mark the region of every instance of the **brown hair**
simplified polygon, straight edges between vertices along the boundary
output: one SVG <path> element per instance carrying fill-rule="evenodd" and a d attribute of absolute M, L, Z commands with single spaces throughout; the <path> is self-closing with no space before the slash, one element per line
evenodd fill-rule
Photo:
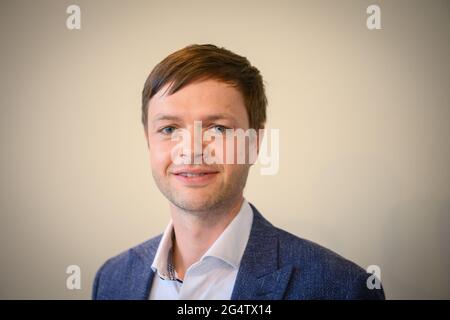
<path fill-rule="evenodd" d="M 191 45 L 184 48 L 171 54 L 159 63 L 152 71 L 146 80 L 142 94 L 142 123 L 147 130 L 147 118 L 149 101 L 161 88 L 170 83 L 168 90 L 169 95 L 174 93 L 181 89 L 185 86 L 196 81 L 210 79 L 214 79 L 232 84 L 240 91 L 243 96 L 248 115 L 250 128 L 258 129 L 263 128 L 266 120 L 266 113 L 267 101 L 262 77 L 258 69 L 252 66 L 246 57 L 240 56 L 224 48 L 220 48 L 214 45 L 208 44 L 202 45 Z"/>

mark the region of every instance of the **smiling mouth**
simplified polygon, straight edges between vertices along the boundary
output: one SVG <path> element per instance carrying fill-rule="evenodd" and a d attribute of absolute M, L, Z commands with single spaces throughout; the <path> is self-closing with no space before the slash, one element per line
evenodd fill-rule
<path fill-rule="evenodd" d="M 212 172 L 210 173 L 180 173 L 175 175 L 177 175 L 185 177 L 194 177 L 203 176 L 209 174 L 213 174 Z"/>
<path fill-rule="evenodd" d="M 189 186 L 203 186 L 207 185 L 212 182 L 219 172 L 217 171 L 202 171 L 192 172 L 187 171 L 183 171 L 175 172 L 173 174 L 176 179 L 184 184 L 184 185 Z"/>

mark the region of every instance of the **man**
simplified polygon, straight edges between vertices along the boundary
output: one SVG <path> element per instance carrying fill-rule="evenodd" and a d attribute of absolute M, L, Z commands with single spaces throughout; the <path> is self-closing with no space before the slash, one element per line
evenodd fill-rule
<path fill-rule="evenodd" d="M 107 261 L 97 273 L 93 289 L 93 299 L 384 299 L 383 288 L 368 288 L 369 274 L 360 267 L 327 249 L 272 226 L 253 205 L 242 196 L 252 161 L 248 160 L 249 150 L 245 149 L 245 163 L 236 162 L 239 145 L 236 136 L 228 136 L 223 133 L 238 130 L 258 130 L 256 144 L 247 136 L 245 146 L 255 146 L 258 153 L 266 118 L 266 98 L 262 77 L 257 69 L 245 58 L 213 45 L 191 45 L 170 55 L 158 64 L 150 74 L 145 84 L 142 97 L 142 121 L 150 154 L 152 173 L 158 188 L 169 201 L 171 220 L 164 233 Z M 187 137 L 181 144 L 175 137 Z M 231 148 L 225 147 L 230 140 L 233 144 Z M 216 139 L 202 139 L 209 135 Z"/>

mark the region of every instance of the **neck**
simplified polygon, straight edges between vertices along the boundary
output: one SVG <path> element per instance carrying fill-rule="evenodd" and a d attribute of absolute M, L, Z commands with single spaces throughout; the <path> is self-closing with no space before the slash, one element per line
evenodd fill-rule
<path fill-rule="evenodd" d="M 242 194 L 234 200 L 229 205 L 207 212 L 188 212 L 171 204 L 170 206 L 175 236 L 173 246 L 173 261 L 178 277 L 183 280 L 186 271 L 189 267 L 200 259 L 222 233 L 239 212 L 244 199 Z"/>

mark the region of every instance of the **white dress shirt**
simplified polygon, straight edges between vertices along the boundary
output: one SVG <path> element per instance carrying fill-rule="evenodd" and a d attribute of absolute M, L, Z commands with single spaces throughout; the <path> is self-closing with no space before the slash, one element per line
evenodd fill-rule
<path fill-rule="evenodd" d="M 176 299 L 215 299 L 229 300 L 231 296 L 241 260 L 248 241 L 253 220 L 253 212 L 248 202 L 244 199 L 243 203 L 238 213 L 207 251 L 200 259 L 186 270 L 184 280 L 182 281 L 178 279 L 171 263 L 171 256 L 173 233 L 173 223 L 171 219 L 163 234 L 151 267 L 155 273 L 152 284 L 149 299 L 153 300 Z"/>

